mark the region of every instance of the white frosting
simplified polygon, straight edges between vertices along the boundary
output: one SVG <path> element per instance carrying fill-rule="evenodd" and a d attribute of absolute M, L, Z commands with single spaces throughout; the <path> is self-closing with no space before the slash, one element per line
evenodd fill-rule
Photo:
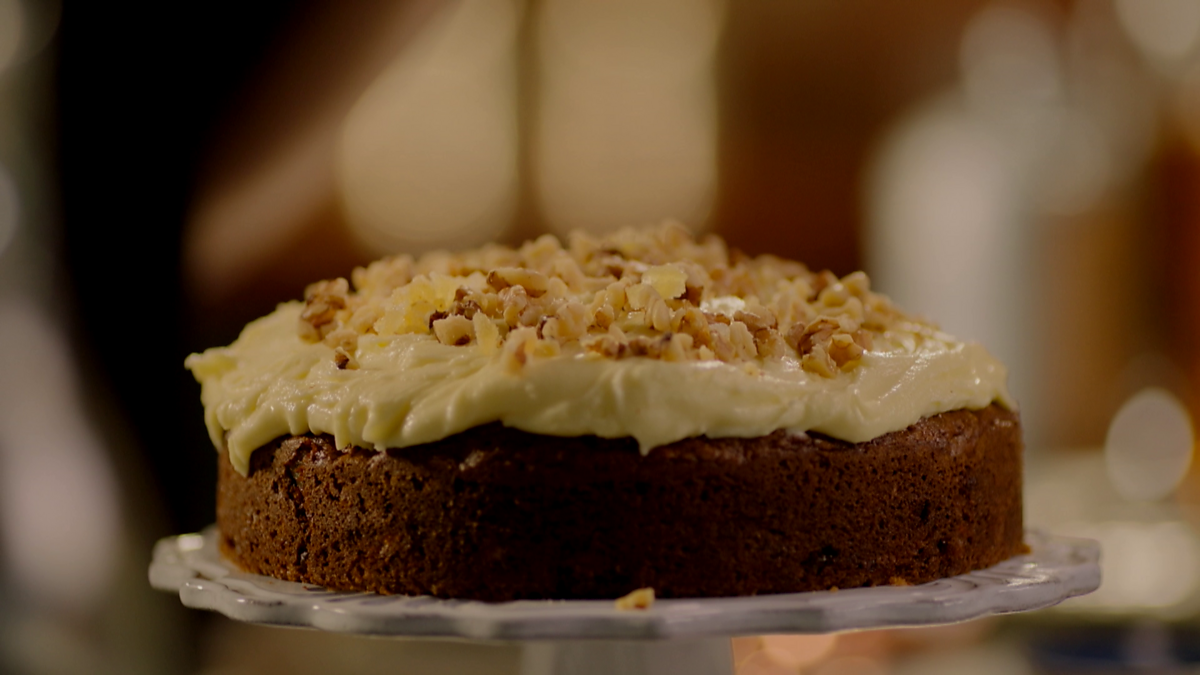
<path fill-rule="evenodd" d="M 961 342 L 929 329 L 887 331 L 863 357 L 861 366 L 829 378 L 804 371 L 794 357 L 738 364 L 715 361 L 667 361 L 641 357 L 610 359 L 580 352 L 533 358 L 518 372 L 506 366 L 500 356 L 474 345 L 446 346 L 429 334 L 361 335 L 357 343 L 357 369 L 339 370 L 327 345 L 302 341 L 295 330 L 303 307 L 295 301 L 248 325 L 234 344 L 190 356 L 185 363 L 201 384 L 207 429 L 216 447 L 226 447 L 234 467 L 245 474 L 252 451 L 284 434 L 332 433 L 339 447 L 398 448 L 438 440 L 482 424 L 496 422 L 534 433 L 564 436 L 634 437 L 643 450 L 692 436 L 755 437 L 778 430 L 815 431 L 857 443 L 906 427 L 926 416 L 957 409 L 980 409 L 995 401 L 1014 408 L 1005 386 L 1006 369 L 978 344 Z"/>

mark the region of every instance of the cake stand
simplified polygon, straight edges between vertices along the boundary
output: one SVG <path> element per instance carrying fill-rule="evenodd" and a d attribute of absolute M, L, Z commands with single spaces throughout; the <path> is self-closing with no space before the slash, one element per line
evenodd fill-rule
<path fill-rule="evenodd" d="M 524 601 L 497 603 L 342 592 L 240 572 L 218 554 L 215 529 L 164 539 L 156 544 L 148 577 L 156 589 L 178 593 L 184 606 L 215 611 L 237 621 L 378 636 L 440 637 L 479 640 L 523 641 L 522 675 L 588 675 L 601 673 L 727 675 L 733 671 L 729 636 L 780 633 L 820 633 L 860 629 L 945 624 L 991 615 L 1040 609 L 1095 590 L 1100 585 L 1099 546 L 1093 541 L 1028 532 L 1025 538 L 1032 551 L 986 569 L 917 586 L 860 588 L 836 591 L 726 598 L 659 600 L 646 610 L 617 610 L 612 601 Z"/>

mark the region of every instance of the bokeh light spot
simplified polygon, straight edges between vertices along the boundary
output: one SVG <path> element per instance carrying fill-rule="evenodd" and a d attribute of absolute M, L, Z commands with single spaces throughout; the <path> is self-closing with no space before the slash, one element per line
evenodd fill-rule
<path fill-rule="evenodd" d="M 1164 61 L 1177 61 L 1188 55 L 1195 47 L 1200 36 L 1200 3 L 1193 0 L 1117 0 L 1116 8 L 1122 26 L 1136 46 L 1149 57 Z"/>
<path fill-rule="evenodd" d="M 22 47 L 23 34 L 25 30 L 25 17 L 19 0 L 0 0 L 0 72 L 6 70 L 17 58 Z"/>
<path fill-rule="evenodd" d="M 588 0 L 565 0 L 541 6 L 538 24 L 539 94 L 537 127 L 533 146 L 534 176 L 538 201 L 551 229 L 561 234 L 577 228 L 598 232 L 677 217 L 698 230 L 704 226 L 715 194 L 717 169 L 716 88 L 713 62 L 724 15 L 723 2 L 679 0 L 592 2 Z"/>
<path fill-rule="evenodd" d="M 14 181 L 4 165 L 0 163 L 0 256 L 4 253 L 16 233 L 20 211 L 19 204 L 19 198 Z"/>
<path fill-rule="evenodd" d="M 453 14 L 410 49 L 369 87 L 346 118 L 339 155 L 338 177 L 350 226 L 361 238 L 379 252 L 479 245 L 494 238 L 510 225 L 516 204 L 517 174 L 516 36 L 520 5 L 513 0 L 482 0 L 452 7 Z"/>
<path fill-rule="evenodd" d="M 1169 392 L 1161 388 L 1151 387 L 1139 391 L 1122 406 L 1110 424 L 1105 445 L 1105 455 L 1109 476 L 1120 495 L 1132 500 L 1156 500 L 1168 496 L 1184 477 L 1191 462 L 1194 439 L 1190 416 L 1185 406 Z"/>

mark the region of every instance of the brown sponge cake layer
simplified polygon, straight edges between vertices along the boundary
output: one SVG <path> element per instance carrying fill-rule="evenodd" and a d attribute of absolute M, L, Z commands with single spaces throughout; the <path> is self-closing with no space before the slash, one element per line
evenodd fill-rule
<path fill-rule="evenodd" d="M 926 418 L 906 429 L 860 444 L 780 431 L 760 438 L 693 438 L 658 447 L 643 457 L 632 439 L 544 437 L 491 423 L 434 443 L 383 452 L 336 448 L 329 436 L 283 437 L 255 451 L 246 478 L 234 471 L 225 453 L 219 453 L 218 522 L 224 554 L 248 571 L 335 588 L 494 601 L 524 598 L 614 598 L 641 587 L 653 587 L 660 597 L 701 597 L 793 592 L 894 583 L 920 583 L 989 566 L 1024 551 L 1022 534 L 1020 426 L 1017 414 L 995 405 L 979 411 L 956 411 Z"/>

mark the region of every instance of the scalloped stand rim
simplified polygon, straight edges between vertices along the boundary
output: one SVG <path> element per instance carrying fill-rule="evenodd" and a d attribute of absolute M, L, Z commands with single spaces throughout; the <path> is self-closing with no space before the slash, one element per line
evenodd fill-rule
<path fill-rule="evenodd" d="M 525 675 L 589 675 L 616 671 L 633 675 L 678 672 L 712 675 L 733 672 L 729 636 L 771 633 L 812 633 L 952 623 L 990 615 L 1041 609 L 1100 587 L 1099 548 L 1097 542 L 1027 531 L 1031 552 L 978 571 L 917 586 L 861 588 L 838 591 L 727 598 L 658 600 L 649 610 L 617 611 L 612 601 L 524 601 L 497 603 L 340 592 L 241 572 L 217 553 L 215 526 L 201 533 L 164 538 L 156 544 L 148 575 L 153 588 L 178 593 L 184 606 L 215 611 L 238 621 L 379 636 L 440 637 L 524 642 L 521 672 Z"/>

